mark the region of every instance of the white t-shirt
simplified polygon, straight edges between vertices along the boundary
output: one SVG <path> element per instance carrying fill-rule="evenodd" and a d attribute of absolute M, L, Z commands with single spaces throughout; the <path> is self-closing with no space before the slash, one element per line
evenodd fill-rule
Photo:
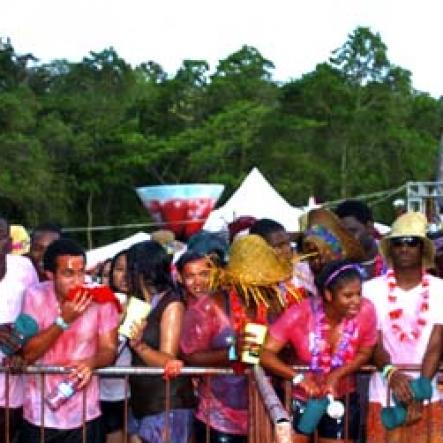
<path fill-rule="evenodd" d="M 421 330 L 421 334 L 417 341 L 400 341 L 397 335 L 393 333 L 391 320 L 389 316 L 392 306 L 388 299 L 389 289 L 386 275 L 365 282 L 363 286 L 363 295 L 372 301 L 375 307 L 377 316 L 377 330 L 382 332 L 384 349 L 390 354 L 392 364 L 404 364 L 421 365 L 434 324 L 443 324 L 443 280 L 429 274 L 429 310 L 425 316 L 427 323 Z M 403 317 L 407 325 L 411 324 L 416 317 L 417 306 L 421 302 L 422 290 L 421 284 L 407 291 L 395 287 L 394 294 L 397 298 L 396 307 L 403 309 Z M 387 404 L 387 384 L 378 371 L 371 376 L 369 391 L 369 398 L 370 402 L 380 403 L 383 407 Z M 433 396 L 431 401 L 439 401 L 439 396 L 434 377 L 433 384 Z M 415 372 L 408 373 L 415 378 L 420 374 Z"/>
<path fill-rule="evenodd" d="M 17 255 L 8 255 L 6 257 L 6 274 L 0 282 L 0 324 L 14 323 L 21 311 L 24 293 L 27 288 L 36 284 L 39 282 L 37 274 L 34 267 L 28 258 Z M 9 406 L 15 408 L 22 406 L 23 402 L 22 377 L 9 375 Z M 0 406 L 5 406 L 5 375 L 0 372 Z M 4 353 L 0 350 L 0 362 L 4 357 Z"/>
<path fill-rule="evenodd" d="M 126 383 L 123 377 L 118 378 L 116 377 L 106 377 L 104 376 L 100 378 L 100 401 L 119 401 L 124 400 L 127 394 L 129 397 L 129 385 L 128 387 L 128 391 L 126 391 Z M 117 358 L 113 366 L 120 367 L 131 366 L 131 353 L 127 342 L 128 342 L 127 338 L 119 334 L 118 341 L 118 349 L 120 353 Z M 115 293 L 122 306 L 125 306 L 127 302 L 127 296 L 122 293 Z"/>

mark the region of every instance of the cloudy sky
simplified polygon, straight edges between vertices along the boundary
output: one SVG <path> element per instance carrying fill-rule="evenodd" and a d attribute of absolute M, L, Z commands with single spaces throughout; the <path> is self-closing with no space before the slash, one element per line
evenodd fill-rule
<path fill-rule="evenodd" d="M 10 37 L 17 53 L 30 52 L 44 62 L 59 58 L 77 61 L 92 51 L 99 51 L 112 45 L 122 58 L 135 65 L 143 61 L 154 60 L 170 73 L 174 73 L 184 59 L 206 59 L 214 70 L 217 61 L 237 50 L 244 44 L 252 45 L 275 64 L 274 79 L 283 81 L 300 76 L 314 69 L 316 64 L 327 60 L 332 50 L 342 45 L 357 26 L 368 26 L 375 32 L 379 32 L 388 49 L 390 61 L 412 71 L 414 87 L 438 97 L 443 95 L 443 27 L 441 23 L 443 15 L 443 2 L 439 0 L 217 0 L 119 0 L 77 0 L 73 1 L 49 0 L 1 0 L 0 5 L 0 37 Z"/>

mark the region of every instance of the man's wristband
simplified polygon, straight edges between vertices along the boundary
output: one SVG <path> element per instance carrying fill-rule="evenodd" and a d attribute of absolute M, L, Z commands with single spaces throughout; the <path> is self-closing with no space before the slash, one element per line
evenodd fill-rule
<path fill-rule="evenodd" d="M 58 316 L 55 321 L 55 325 L 56 325 L 62 329 L 64 331 L 66 331 L 69 327 L 70 325 L 60 316 Z"/>

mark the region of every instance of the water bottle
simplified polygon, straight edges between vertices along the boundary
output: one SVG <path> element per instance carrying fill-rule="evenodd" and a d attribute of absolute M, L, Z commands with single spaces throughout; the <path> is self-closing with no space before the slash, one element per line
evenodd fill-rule
<path fill-rule="evenodd" d="M 77 387 L 79 380 L 64 379 L 57 385 L 53 391 L 46 396 L 45 401 L 51 410 L 55 411 L 61 407 L 65 403 L 76 393 Z"/>

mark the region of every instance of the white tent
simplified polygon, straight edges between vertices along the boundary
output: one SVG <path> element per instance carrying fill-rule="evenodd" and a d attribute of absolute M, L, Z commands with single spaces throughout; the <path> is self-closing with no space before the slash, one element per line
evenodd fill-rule
<path fill-rule="evenodd" d="M 114 257 L 118 253 L 123 250 L 127 249 L 133 245 L 140 242 L 150 239 L 150 235 L 143 232 L 139 232 L 129 237 L 107 245 L 105 246 L 90 250 L 86 253 L 87 259 L 87 268 L 90 269 L 94 268 L 98 263 L 101 263 L 108 259 Z"/>
<path fill-rule="evenodd" d="M 241 216 L 252 216 L 258 219 L 263 218 L 269 218 L 279 222 L 289 231 L 298 231 L 299 227 L 298 220 L 303 211 L 292 206 L 283 198 L 279 194 L 260 172 L 257 168 L 254 168 L 244 180 L 224 206 L 211 212 L 203 228 L 209 231 L 217 231 L 225 229 L 228 223 Z"/>

